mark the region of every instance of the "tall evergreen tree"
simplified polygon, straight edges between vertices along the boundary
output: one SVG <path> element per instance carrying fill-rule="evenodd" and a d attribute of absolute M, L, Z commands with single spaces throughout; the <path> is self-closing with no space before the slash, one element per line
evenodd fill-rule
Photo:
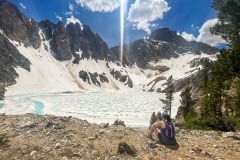
<path fill-rule="evenodd" d="M 180 97 L 181 95 L 181 106 L 183 110 L 183 114 L 185 121 L 188 118 L 193 117 L 195 116 L 193 106 L 193 102 L 191 97 L 190 88 L 188 87 L 181 93 Z"/>
<path fill-rule="evenodd" d="M 238 0 L 214 0 L 213 3 L 213 8 L 217 9 L 219 21 L 211 30 L 211 32 L 217 35 L 221 35 L 221 37 L 227 41 L 234 47 L 240 44 L 240 1 Z"/>
<path fill-rule="evenodd" d="M 167 80 L 166 84 L 167 86 L 165 90 L 166 94 L 165 92 L 165 99 L 160 99 L 160 100 L 165 106 L 162 108 L 166 111 L 169 112 L 170 118 L 171 116 L 172 101 L 173 99 L 174 87 L 173 82 L 174 82 L 172 74 Z"/>
<path fill-rule="evenodd" d="M 157 118 L 155 112 L 153 112 L 150 119 L 150 124 L 149 129 L 153 123 L 154 124 L 157 120 Z"/>

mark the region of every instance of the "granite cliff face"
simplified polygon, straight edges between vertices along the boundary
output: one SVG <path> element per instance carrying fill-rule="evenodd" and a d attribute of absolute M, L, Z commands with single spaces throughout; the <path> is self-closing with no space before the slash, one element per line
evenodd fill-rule
<path fill-rule="evenodd" d="M 73 55 L 74 54 L 76 59 L 80 57 L 81 56 L 81 58 L 86 58 L 101 59 L 101 60 L 109 58 L 108 57 L 110 52 L 108 47 L 106 43 L 102 40 L 98 34 L 93 33 L 88 25 L 79 26 L 81 25 L 78 23 L 72 24 L 74 23 L 71 23 L 66 26 L 67 33 L 68 31 L 68 36 L 69 38 L 72 51 Z M 81 55 L 77 54 L 75 53 L 78 52 L 81 50 Z M 78 60 L 77 63 L 79 62 Z"/>
<path fill-rule="evenodd" d="M 56 58 L 61 61 L 66 60 L 70 60 L 74 55 L 74 63 L 78 64 L 80 60 L 80 59 L 85 58 L 102 59 L 100 60 L 107 59 L 107 58 L 110 52 L 108 47 L 106 43 L 101 39 L 99 35 L 92 32 L 89 26 L 85 25 L 82 26 L 78 23 L 73 24 L 73 23 L 68 24 L 65 28 L 64 24 L 62 22 L 58 22 L 58 24 L 53 23 L 48 20 L 44 21 L 39 22 L 39 26 L 41 29 L 47 40 L 51 41 L 50 42 L 51 50 L 56 54 Z"/>
<path fill-rule="evenodd" d="M 0 26 L 4 33 L 12 40 L 18 41 L 22 42 L 25 46 L 31 46 L 36 49 L 40 46 L 40 37 L 38 33 L 38 26 L 36 22 L 32 19 L 29 19 L 21 13 L 15 5 L 10 3 L 6 1 L 0 1 Z"/>

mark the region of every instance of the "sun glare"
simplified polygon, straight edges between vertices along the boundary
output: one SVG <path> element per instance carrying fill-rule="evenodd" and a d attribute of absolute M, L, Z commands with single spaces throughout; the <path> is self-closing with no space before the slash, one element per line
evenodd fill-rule
<path fill-rule="evenodd" d="M 125 9 L 125 4 L 127 3 L 126 1 L 128 0 L 121 0 L 120 13 L 120 60 L 122 64 L 123 62 L 123 58 L 124 42 L 124 25 Z"/>

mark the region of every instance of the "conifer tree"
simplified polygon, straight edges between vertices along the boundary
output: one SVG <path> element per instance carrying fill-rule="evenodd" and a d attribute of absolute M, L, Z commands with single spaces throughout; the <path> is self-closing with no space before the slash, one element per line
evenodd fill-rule
<path fill-rule="evenodd" d="M 240 44 L 240 35 L 239 37 L 240 29 L 240 1 L 238 0 L 214 0 L 213 3 L 213 8 L 217 10 L 219 21 L 211 30 L 212 33 L 217 35 L 221 35 L 222 38 L 229 42 L 232 47 L 234 48 Z"/>
<path fill-rule="evenodd" d="M 167 80 L 166 84 L 167 86 L 165 90 L 166 94 L 165 92 L 165 99 L 160 99 L 160 100 L 165 106 L 162 108 L 166 111 L 169 112 L 169 116 L 171 117 L 172 99 L 173 100 L 174 87 L 173 82 L 174 82 L 172 74 Z"/>
<path fill-rule="evenodd" d="M 195 116 L 193 106 L 193 102 L 191 97 L 190 88 L 188 87 L 181 93 L 180 97 L 181 95 L 181 106 L 183 109 L 183 113 L 184 119 L 188 119 L 187 118 Z"/>
<path fill-rule="evenodd" d="M 154 124 L 157 120 L 155 113 L 154 111 L 151 116 L 150 122 L 150 126 L 149 129 L 153 123 Z"/>

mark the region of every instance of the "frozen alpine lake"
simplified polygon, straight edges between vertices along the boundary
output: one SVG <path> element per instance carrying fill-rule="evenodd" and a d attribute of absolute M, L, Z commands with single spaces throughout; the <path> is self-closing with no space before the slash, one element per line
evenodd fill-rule
<path fill-rule="evenodd" d="M 33 113 L 41 115 L 48 114 L 59 116 L 71 116 L 86 120 L 93 123 L 104 123 L 108 122 L 111 124 L 117 119 L 123 120 L 127 126 L 138 127 L 148 127 L 150 118 L 152 112 L 162 111 L 162 105 L 158 98 L 164 98 L 165 95 L 162 93 L 154 93 L 135 91 L 120 91 L 91 91 L 68 93 L 42 94 L 31 95 L 11 96 L 7 96 L 4 101 L 0 101 L 0 112 L 10 115 L 18 114 Z M 179 104 L 179 93 L 176 93 L 175 98 L 173 102 L 173 106 L 172 113 L 175 117 Z"/>

